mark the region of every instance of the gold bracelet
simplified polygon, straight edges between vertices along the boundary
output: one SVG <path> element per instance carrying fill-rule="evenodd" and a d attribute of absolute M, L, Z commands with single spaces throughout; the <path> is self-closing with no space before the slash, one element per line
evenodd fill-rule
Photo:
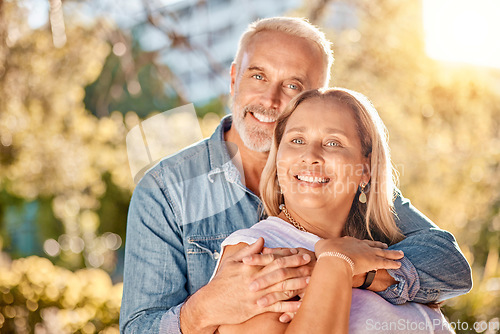
<path fill-rule="evenodd" d="M 352 271 L 352 275 L 354 276 L 354 262 L 349 257 L 342 253 L 336 252 L 332 252 L 328 251 L 330 252 L 325 252 L 321 253 L 317 259 L 318 262 L 322 257 L 326 256 L 335 257 L 339 258 L 347 262 L 350 266 Z"/>

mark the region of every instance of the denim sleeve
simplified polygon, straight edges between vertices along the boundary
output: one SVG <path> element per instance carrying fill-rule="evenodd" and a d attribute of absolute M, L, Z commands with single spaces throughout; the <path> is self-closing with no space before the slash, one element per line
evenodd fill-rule
<path fill-rule="evenodd" d="M 454 236 L 450 233 L 441 229 L 411 205 L 410 201 L 402 197 L 398 191 L 397 197 L 394 203 L 397 216 L 395 221 L 406 239 L 388 248 L 403 250 L 406 260 L 402 264 L 401 268 L 396 270 L 388 270 L 389 274 L 400 283 L 378 293 L 393 304 L 401 304 L 407 301 L 412 301 L 422 303 L 437 302 L 466 293 L 472 288 L 472 280 L 470 266 L 459 248 Z"/>
<path fill-rule="evenodd" d="M 179 324 L 179 316 L 180 306 L 187 297 L 188 293 L 185 288 L 187 268 L 180 229 L 175 222 L 175 210 L 168 199 L 168 194 L 154 170 L 142 179 L 136 188 L 132 197 L 128 215 L 125 251 L 124 283 L 120 319 L 120 333 L 160 333 L 160 329 L 169 333 L 180 333 Z"/>

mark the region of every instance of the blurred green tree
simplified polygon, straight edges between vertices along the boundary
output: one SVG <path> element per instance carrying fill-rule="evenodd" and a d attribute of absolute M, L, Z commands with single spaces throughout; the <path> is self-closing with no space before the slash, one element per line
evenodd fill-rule
<path fill-rule="evenodd" d="M 118 29 L 107 35 L 113 51 L 107 57 L 99 77 L 92 83 L 86 86 L 84 102 L 87 110 L 100 117 L 109 115 L 110 110 L 119 111 L 124 114 L 133 110 L 140 118 L 145 118 L 153 112 L 161 112 L 187 103 L 174 88 L 176 80 L 175 75 L 170 72 L 169 68 L 158 61 L 159 52 L 155 51 L 148 52 L 141 50 L 139 43 L 134 38 L 133 29 L 130 35 Z"/>
<path fill-rule="evenodd" d="M 97 78 L 110 51 L 105 34 L 110 28 L 103 21 L 96 21 L 95 25 L 87 28 L 74 25 L 66 27 L 67 42 L 61 47 L 54 47 L 51 31 L 46 28 L 31 30 L 27 25 L 25 11 L 18 2 L 5 2 L 1 8 L 0 35 L 6 37 L 1 40 L 0 85 L 0 182 L 2 189 L 1 212 L 7 212 L 9 207 L 22 206 L 35 200 L 39 206 L 34 220 L 40 232 L 40 243 L 51 237 L 59 241 L 59 249 L 53 249 L 54 254 L 60 253 L 59 262 L 71 268 L 78 268 L 85 264 L 110 269 L 115 263 L 107 260 L 112 254 L 116 245 L 112 245 L 99 234 L 100 219 L 117 221 L 115 217 L 95 215 L 100 206 L 100 199 L 105 195 L 109 185 L 113 184 L 124 195 L 116 198 L 127 205 L 133 184 L 128 169 L 124 138 L 127 131 L 122 114 L 115 113 L 99 119 L 87 111 L 83 102 L 85 94 L 84 87 Z M 0 220 L 1 234 L 4 246 L 12 248 L 5 222 Z"/>

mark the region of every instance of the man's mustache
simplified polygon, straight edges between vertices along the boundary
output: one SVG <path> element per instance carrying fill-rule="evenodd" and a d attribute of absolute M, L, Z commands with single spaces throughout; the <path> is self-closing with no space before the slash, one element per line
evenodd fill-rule
<path fill-rule="evenodd" d="M 246 105 L 244 109 L 244 117 L 249 113 L 258 113 L 268 117 L 276 119 L 278 117 L 279 113 L 276 109 L 269 109 L 264 107 L 260 105 Z"/>

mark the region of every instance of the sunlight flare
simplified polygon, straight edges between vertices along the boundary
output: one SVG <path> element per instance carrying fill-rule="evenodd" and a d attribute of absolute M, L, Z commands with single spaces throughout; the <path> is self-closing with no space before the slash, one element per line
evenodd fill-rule
<path fill-rule="evenodd" d="M 482 66 L 500 68 L 500 21 L 499 17 L 500 9 L 500 1 L 490 0 L 423 0 L 423 20 L 425 33 L 427 54 L 434 59 L 453 62 L 465 63 Z"/>

